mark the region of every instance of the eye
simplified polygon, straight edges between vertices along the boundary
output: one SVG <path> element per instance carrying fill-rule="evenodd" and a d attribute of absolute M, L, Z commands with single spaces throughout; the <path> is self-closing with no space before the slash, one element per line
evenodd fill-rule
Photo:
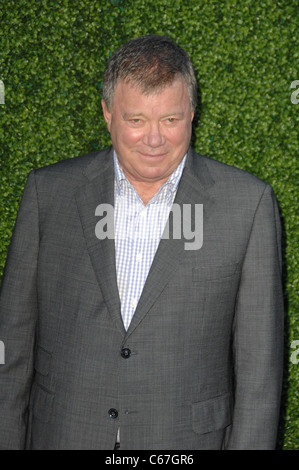
<path fill-rule="evenodd" d="M 177 125 L 178 123 L 178 119 L 175 117 L 170 117 L 166 118 L 164 122 L 166 126 L 170 126 L 172 127 Z"/>
<path fill-rule="evenodd" d="M 128 121 L 130 125 L 134 127 L 138 126 L 138 127 L 142 125 L 142 120 L 138 118 L 135 118 L 131 119 Z"/>

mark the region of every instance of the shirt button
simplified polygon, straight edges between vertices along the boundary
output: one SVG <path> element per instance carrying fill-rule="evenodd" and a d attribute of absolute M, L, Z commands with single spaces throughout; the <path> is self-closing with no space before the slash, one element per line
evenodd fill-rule
<path fill-rule="evenodd" d="M 132 308 L 133 307 L 136 307 L 137 305 L 137 300 L 136 299 L 132 299 L 130 304 Z"/>
<path fill-rule="evenodd" d="M 140 253 L 138 253 L 136 257 L 137 261 L 141 261 L 142 258 L 142 254 Z"/>
<path fill-rule="evenodd" d="M 124 359 L 128 359 L 131 355 L 131 350 L 128 348 L 123 348 L 121 351 L 121 355 Z"/>
<path fill-rule="evenodd" d="M 110 418 L 115 419 L 118 417 L 118 411 L 116 409 L 112 408 L 110 409 L 109 409 L 108 413 Z"/>

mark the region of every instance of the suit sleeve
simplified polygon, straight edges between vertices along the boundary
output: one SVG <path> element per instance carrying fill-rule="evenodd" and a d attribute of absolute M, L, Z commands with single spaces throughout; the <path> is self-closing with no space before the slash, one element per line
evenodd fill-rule
<path fill-rule="evenodd" d="M 243 265 L 240 285 L 236 305 L 233 332 L 234 382 L 234 405 L 232 426 L 228 430 L 225 448 L 247 450 L 264 449 L 268 450 L 275 449 L 277 434 L 282 383 L 283 361 L 283 297 L 281 279 L 281 231 L 279 215 L 276 200 L 271 187 L 267 185 L 256 211 Z"/>
<path fill-rule="evenodd" d="M 9 249 L 0 292 L 0 339 L 5 345 L 5 364 L 0 365 L 0 414 L 1 418 L 0 435 L 0 449 L 24 449 L 25 446 L 29 399 L 33 372 L 33 356 L 37 311 L 37 294 L 36 283 L 39 240 L 38 207 L 35 180 L 35 173 L 33 170 L 29 175 L 20 206 L 11 242 Z"/>

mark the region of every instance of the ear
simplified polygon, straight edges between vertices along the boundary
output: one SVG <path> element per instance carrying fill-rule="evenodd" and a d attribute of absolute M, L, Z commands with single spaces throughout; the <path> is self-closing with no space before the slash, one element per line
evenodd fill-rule
<path fill-rule="evenodd" d="M 104 118 L 107 124 L 108 131 L 110 132 L 111 122 L 112 113 L 109 111 L 105 101 L 103 100 L 101 101 L 102 107 Z"/>

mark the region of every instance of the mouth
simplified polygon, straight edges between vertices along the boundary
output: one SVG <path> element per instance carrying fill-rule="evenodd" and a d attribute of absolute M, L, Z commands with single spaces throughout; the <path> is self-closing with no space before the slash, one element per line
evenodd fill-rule
<path fill-rule="evenodd" d="M 142 157 L 148 159 L 160 159 L 165 157 L 166 155 L 166 153 L 154 154 L 150 154 L 139 152 Z"/>

